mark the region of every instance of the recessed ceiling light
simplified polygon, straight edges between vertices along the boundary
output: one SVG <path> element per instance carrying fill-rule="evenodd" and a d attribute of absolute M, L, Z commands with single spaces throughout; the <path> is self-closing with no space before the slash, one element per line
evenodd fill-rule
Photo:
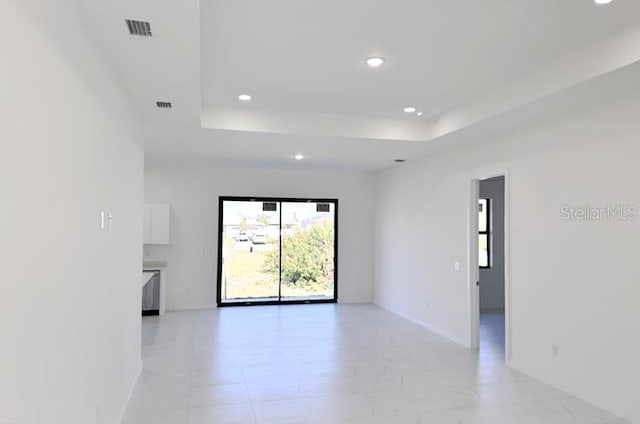
<path fill-rule="evenodd" d="M 385 61 L 385 59 L 381 57 L 370 57 L 366 59 L 366 61 L 367 65 L 373 68 L 376 68 L 382 65 Z"/>
<path fill-rule="evenodd" d="M 238 96 L 238 99 L 241 101 L 249 101 L 253 98 L 250 95 L 246 94 L 242 94 Z"/>
<path fill-rule="evenodd" d="M 600 5 L 604 5 L 612 3 L 613 0 L 594 0 L 595 4 Z"/>
<path fill-rule="evenodd" d="M 414 113 L 416 112 L 416 108 L 414 107 L 405 107 L 404 110 L 405 113 Z"/>
<path fill-rule="evenodd" d="M 420 111 L 419 111 L 415 114 L 418 116 L 423 116 L 424 114 L 424 112 Z"/>
<path fill-rule="evenodd" d="M 297 154 L 293 157 L 297 160 L 301 160 L 304 159 L 304 156 L 301 154 Z"/>

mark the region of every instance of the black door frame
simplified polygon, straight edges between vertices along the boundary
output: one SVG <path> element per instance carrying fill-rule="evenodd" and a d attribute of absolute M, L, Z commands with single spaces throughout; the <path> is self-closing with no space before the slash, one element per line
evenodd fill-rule
<path fill-rule="evenodd" d="M 273 305 L 294 304 L 335 303 L 338 301 L 338 220 L 338 199 L 312 198 L 259 197 L 243 196 L 219 196 L 218 219 L 218 244 L 217 277 L 217 289 L 216 298 L 218 307 L 239 306 Z M 278 300 L 268 301 L 252 301 L 230 302 L 222 303 L 222 269 L 223 237 L 224 227 L 223 223 L 224 201 L 265 202 L 274 202 L 279 203 L 280 225 L 280 230 L 282 230 L 282 203 L 332 203 L 334 206 L 334 288 L 333 299 L 286 300 L 282 300 L 281 292 L 282 278 L 279 279 L 279 293 Z M 282 239 L 280 236 L 280 253 L 282 250 Z"/>

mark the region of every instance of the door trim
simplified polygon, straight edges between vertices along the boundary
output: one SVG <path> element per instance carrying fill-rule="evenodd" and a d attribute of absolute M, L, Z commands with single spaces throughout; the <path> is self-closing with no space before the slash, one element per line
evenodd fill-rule
<path fill-rule="evenodd" d="M 250 306 L 267 305 L 304 304 L 337 303 L 338 299 L 338 251 L 339 207 L 339 203 L 338 199 L 332 198 L 298 198 L 276 197 L 246 196 L 218 196 L 218 240 L 216 301 L 218 307 Z M 280 204 L 279 212 L 282 213 L 282 203 L 332 203 L 334 206 L 334 276 L 333 299 L 283 300 L 280 292 L 279 295 L 279 300 L 267 301 L 260 301 L 232 302 L 222 303 L 222 277 L 223 225 L 223 207 L 225 201 L 241 201 L 248 202 L 252 201 L 261 202 L 276 202 Z M 280 229 L 282 229 L 282 221 L 280 218 Z M 281 290 L 281 281 L 279 287 L 279 293 Z M 282 238 L 280 238 L 280 250 L 281 248 L 281 242 Z"/>

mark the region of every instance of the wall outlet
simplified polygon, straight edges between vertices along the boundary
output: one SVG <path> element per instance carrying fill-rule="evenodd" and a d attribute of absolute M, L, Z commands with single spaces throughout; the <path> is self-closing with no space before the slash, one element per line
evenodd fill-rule
<path fill-rule="evenodd" d="M 557 345 L 553 345 L 552 348 L 552 355 L 557 358 L 559 355 L 559 346 Z"/>
<path fill-rule="evenodd" d="M 460 271 L 460 262 L 454 262 L 454 270 L 456 271 Z"/>

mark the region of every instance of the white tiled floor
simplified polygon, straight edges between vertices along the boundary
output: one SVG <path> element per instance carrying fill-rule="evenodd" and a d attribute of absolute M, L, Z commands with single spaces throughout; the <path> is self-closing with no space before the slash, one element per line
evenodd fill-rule
<path fill-rule="evenodd" d="M 203 311 L 173 313 L 160 317 L 147 317 L 143 319 L 144 370 L 128 409 L 123 424 L 314 423 L 429 423 L 438 424 L 461 423 L 521 424 L 546 423 L 624 423 L 620 419 L 505 367 L 499 353 L 488 349 L 472 352 L 373 305 L 303 305 L 228 308 Z"/>
<path fill-rule="evenodd" d="M 481 312 L 480 317 L 480 359 L 483 363 L 492 362 L 505 363 L 505 310 L 486 310 Z"/>

